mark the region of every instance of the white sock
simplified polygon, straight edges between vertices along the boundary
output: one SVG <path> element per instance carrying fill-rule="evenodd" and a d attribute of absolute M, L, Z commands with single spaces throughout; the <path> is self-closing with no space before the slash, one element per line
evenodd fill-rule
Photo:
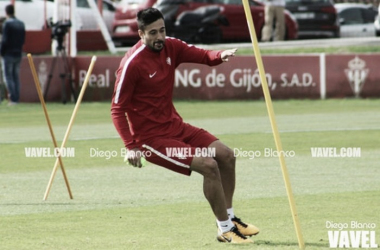
<path fill-rule="evenodd" d="M 217 223 L 218 227 L 222 233 L 224 233 L 230 231 L 234 226 L 234 225 L 231 220 L 232 219 L 229 219 L 225 221 L 218 221 L 217 219 Z"/>
<path fill-rule="evenodd" d="M 235 217 L 234 212 L 232 207 L 227 209 L 227 213 L 229 217 L 229 219 L 231 219 Z"/>

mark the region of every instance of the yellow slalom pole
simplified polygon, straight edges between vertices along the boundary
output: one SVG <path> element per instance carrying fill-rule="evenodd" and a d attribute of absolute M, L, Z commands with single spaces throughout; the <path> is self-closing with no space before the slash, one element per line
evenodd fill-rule
<path fill-rule="evenodd" d="M 80 105 L 90 78 L 94 65 L 96 61 L 96 56 L 93 56 L 88 70 L 83 84 L 75 106 L 70 120 L 60 148 L 60 152 L 62 152 L 68 139 L 73 124 L 78 110 Z M 45 192 L 44 199 L 42 200 L 46 200 L 50 191 L 57 169 L 59 160 L 58 159 L 60 158 L 57 158 L 50 178 L 47 188 Z"/>
<path fill-rule="evenodd" d="M 34 80 L 37 92 L 43 109 L 45 116 L 49 129 L 52 139 L 54 147 L 57 148 L 57 143 L 52 127 L 43 96 L 41 89 L 39 80 L 36 71 L 32 56 L 29 52 L 27 55 L 32 73 Z M 64 167 L 61 156 L 60 155 L 58 156 L 60 165 L 62 172 L 66 185 L 69 195 L 70 199 L 74 199 L 73 198 L 69 183 Z"/>
<path fill-rule="evenodd" d="M 263 91 L 270 120 L 275 142 L 277 150 L 279 153 L 279 158 L 286 189 L 287 194 L 294 223 L 299 246 L 300 249 L 305 249 L 305 246 L 301 230 L 298 216 L 292 191 L 288 173 L 284 158 L 283 151 L 279 134 L 275 118 L 274 111 L 269 90 L 262 61 L 262 59 L 258 45 L 256 33 L 254 26 L 249 4 L 249 0 L 242 0 L 247 21 L 250 32 L 251 39 L 256 61 L 260 76 Z"/>

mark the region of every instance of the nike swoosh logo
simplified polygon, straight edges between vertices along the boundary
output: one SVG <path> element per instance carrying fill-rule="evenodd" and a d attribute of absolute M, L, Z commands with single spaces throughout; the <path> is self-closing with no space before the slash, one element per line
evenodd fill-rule
<path fill-rule="evenodd" d="M 149 74 L 150 79 L 151 78 L 155 76 L 157 72 L 158 71 L 154 72 L 153 74 Z"/>
<path fill-rule="evenodd" d="M 222 235 L 222 236 L 226 241 L 231 242 L 232 240 L 231 236 L 230 238 L 228 238 L 226 237 Z"/>

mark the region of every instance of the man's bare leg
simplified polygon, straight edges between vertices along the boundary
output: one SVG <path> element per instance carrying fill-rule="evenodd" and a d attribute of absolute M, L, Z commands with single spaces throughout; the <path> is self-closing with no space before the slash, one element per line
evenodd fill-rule
<path fill-rule="evenodd" d="M 219 228 L 217 237 L 218 241 L 238 244 L 245 243 L 252 243 L 253 241 L 245 237 L 237 228 L 227 214 L 227 207 L 226 196 L 229 199 L 228 204 L 232 205 L 232 200 L 235 184 L 235 179 L 234 166 L 232 169 L 230 164 L 224 163 L 228 166 L 223 168 L 221 172 L 217 161 L 211 157 L 202 158 L 198 157 L 194 157 L 191 166 L 192 170 L 201 174 L 204 178 L 203 188 L 204 194 L 210 205 L 217 220 L 218 228 Z M 223 145 L 219 143 L 215 143 L 214 146 L 224 150 Z M 220 160 L 229 158 L 221 155 Z M 226 185 L 228 190 L 226 193 L 223 186 Z M 221 175 L 222 171 L 224 176 L 225 176 L 223 181 Z M 228 183 L 229 180 L 233 183 Z M 228 177 L 226 176 L 232 174 Z"/>
<path fill-rule="evenodd" d="M 216 155 L 215 158 L 218 164 L 219 170 L 221 177 L 222 184 L 225 195 L 226 204 L 226 208 L 232 208 L 233 204 L 233 198 L 235 187 L 236 178 L 235 175 L 235 164 L 236 160 L 234 156 L 233 151 L 221 142 L 222 141 L 217 140 L 210 144 L 209 148 L 215 148 Z"/>
<path fill-rule="evenodd" d="M 228 215 L 227 215 L 225 194 L 223 188 L 221 177 L 217 162 L 213 158 L 209 157 L 205 158 L 198 157 L 194 157 L 191 165 L 191 169 L 196 172 L 197 172 L 204 176 L 203 187 L 204 194 L 210 205 L 218 221 L 224 221 L 228 220 Z"/>

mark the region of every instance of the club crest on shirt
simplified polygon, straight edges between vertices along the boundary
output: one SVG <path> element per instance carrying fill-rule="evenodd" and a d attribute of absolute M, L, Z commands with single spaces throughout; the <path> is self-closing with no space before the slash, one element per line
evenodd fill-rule
<path fill-rule="evenodd" d="M 171 65 L 171 61 L 170 57 L 167 57 L 166 61 L 168 65 Z"/>

